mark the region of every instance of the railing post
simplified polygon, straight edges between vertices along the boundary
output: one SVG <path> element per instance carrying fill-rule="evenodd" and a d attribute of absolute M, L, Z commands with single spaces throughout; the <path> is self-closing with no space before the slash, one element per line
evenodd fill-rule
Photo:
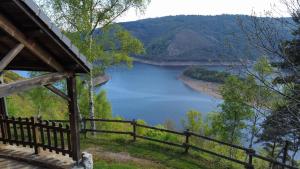
<path fill-rule="evenodd" d="M 134 143 L 136 140 L 136 126 L 137 122 L 134 118 L 132 122 L 133 130 L 133 134 L 132 132 L 133 138 Z"/>
<path fill-rule="evenodd" d="M 188 129 L 186 129 L 185 133 L 184 131 L 185 137 L 185 144 L 184 142 L 185 149 L 185 153 L 188 153 L 189 148 L 189 144 L 190 130 Z"/>
<path fill-rule="evenodd" d="M 244 167 L 247 169 L 254 169 L 253 161 L 253 157 L 255 154 L 255 150 L 251 149 L 248 149 L 247 152 L 248 158 L 248 162 L 247 166 Z"/>
<path fill-rule="evenodd" d="M 14 140 L 17 146 L 19 146 L 19 142 L 17 141 L 19 141 L 18 136 L 17 125 L 16 124 L 17 122 L 14 116 L 10 119 L 12 119 L 13 128 L 13 132 Z"/>
<path fill-rule="evenodd" d="M 32 131 L 33 135 L 32 133 L 34 148 L 35 154 L 39 154 L 40 150 L 39 149 L 38 143 L 39 145 L 39 139 L 37 133 L 38 133 L 37 130 L 36 124 L 37 118 L 31 117 L 31 121 Z"/>
<path fill-rule="evenodd" d="M 82 132 L 84 133 L 84 137 L 86 140 L 87 136 L 86 125 L 86 120 L 84 116 L 82 119 L 83 128 L 82 126 Z"/>
<path fill-rule="evenodd" d="M 285 164 L 286 164 L 288 154 L 289 142 L 287 141 L 285 141 L 285 144 L 283 152 L 282 163 Z M 285 169 L 284 165 L 283 167 L 282 165 L 282 169 Z"/>
<path fill-rule="evenodd" d="M 6 118 L 4 116 L 0 115 L 1 121 L 1 137 L 3 140 L 3 144 L 6 144 L 7 134 L 6 125 L 5 121 L 6 123 Z"/>

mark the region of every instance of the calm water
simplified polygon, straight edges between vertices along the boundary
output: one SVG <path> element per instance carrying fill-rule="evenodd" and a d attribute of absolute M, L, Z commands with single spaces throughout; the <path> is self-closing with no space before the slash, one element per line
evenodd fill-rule
<path fill-rule="evenodd" d="M 111 102 L 114 116 L 120 116 L 126 119 L 143 119 L 149 124 L 154 125 L 163 123 L 167 120 L 173 120 L 178 127 L 182 126 L 180 120 L 184 118 L 186 112 L 192 109 L 202 112 L 204 117 L 209 112 L 217 110 L 217 106 L 221 101 L 206 94 L 197 92 L 184 85 L 181 81 L 177 79 L 184 69 L 184 67 L 162 67 L 136 63 L 133 68 L 129 69 L 124 67 L 118 67 L 112 68 L 107 72 L 112 78 L 107 84 L 97 90 L 106 90 L 108 98 Z"/>

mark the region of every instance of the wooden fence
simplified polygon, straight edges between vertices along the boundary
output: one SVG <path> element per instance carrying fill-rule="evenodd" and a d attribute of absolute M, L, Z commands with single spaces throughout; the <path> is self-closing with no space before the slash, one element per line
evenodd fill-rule
<path fill-rule="evenodd" d="M 62 153 L 63 155 L 68 154 L 71 158 L 72 152 L 70 134 L 70 129 L 69 125 L 64 126 L 60 123 L 58 124 L 53 122 L 38 120 L 32 117 L 30 118 L 6 118 L 0 117 L 0 140 L 5 144 L 15 145 L 19 146 L 20 145 L 25 147 L 28 146 L 31 148 L 34 148 L 35 154 L 38 154 L 41 148 L 45 150 L 47 149 L 51 151 L 49 152 L 55 151 L 57 154 Z"/>
<path fill-rule="evenodd" d="M 191 150 L 209 154 L 241 165 L 248 169 L 255 169 L 252 159 L 256 158 L 274 165 L 280 166 L 283 169 L 300 169 L 286 164 L 288 144 L 284 147 L 282 162 L 277 161 L 273 159 L 261 156 L 254 150 L 237 145 L 231 144 L 195 133 L 188 130 L 181 132 L 149 126 L 140 124 L 135 120 L 130 121 L 126 120 L 93 119 L 82 118 L 81 123 L 81 131 L 85 136 L 89 132 L 105 133 L 127 135 L 132 136 L 133 141 L 141 139 L 164 144 L 181 148 L 187 153 Z M 71 156 L 72 152 L 71 151 L 70 130 L 68 125 L 69 121 L 65 120 L 51 120 L 47 121 L 37 120 L 33 118 L 28 119 L 2 118 L 0 116 L 0 139 L 5 145 L 6 143 L 33 147 L 38 154 L 38 148 L 48 149 L 57 153 L 69 154 Z M 243 161 L 234 158 L 193 144 L 189 141 L 193 138 L 197 138 L 219 144 L 222 146 L 227 146 L 234 149 L 242 151 L 247 158 Z M 145 136 L 141 135 L 137 132 L 139 128 L 142 128 L 151 130 L 164 132 L 183 137 L 183 142 L 173 142 Z M 132 129 L 129 131 L 103 130 L 96 129 L 96 130 L 91 129 L 87 124 L 92 121 L 106 123 L 123 123 L 131 125 Z M 61 123 L 68 123 L 64 129 Z"/>
<path fill-rule="evenodd" d="M 277 161 L 273 159 L 261 156 L 262 155 L 257 154 L 255 150 L 236 145 L 228 143 L 211 138 L 192 132 L 188 130 L 181 132 L 149 126 L 140 124 L 138 124 L 136 120 L 129 121 L 127 120 L 119 120 L 97 119 L 89 119 L 83 118 L 81 122 L 82 122 L 81 132 L 85 134 L 88 132 L 109 133 L 114 134 L 131 135 L 134 142 L 138 139 L 142 139 L 146 140 L 160 143 L 172 146 L 183 148 L 186 153 L 188 153 L 190 149 L 192 150 L 201 152 L 209 154 L 213 156 L 228 160 L 235 163 L 239 164 L 243 166 L 247 169 L 255 169 L 253 162 L 253 159 L 256 158 L 274 165 L 280 166 L 283 169 L 299 169 L 296 167 L 290 166 L 285 164 L 288 150 L 288 143 L 286 145 L 283 152 L 285 152 L 283 155 L 282 162 Z M 245 153 L 245 156 L 247 156 L 247 160 L 243 161 L 218 153 L 190 143 L 190 138 L 199 138 L 205 141 L 208 141 L 216 143 L 222 146 L 227 146 L 241 151 Z M 139 128 L 143 128 L 158 131 L 169 133 L 184 137 L 184 142 L 178 143 L 152 138 L 138 134 L 137 129 Z M 88 127 L 87 123 L 92 121 L 99 122 L 120 123 L 124 123 L 128 124 L 132 126 L 132 131 L 124 131 L 102 130 L 94 130 Z M 66 121 L 59 121 L 62 122 L 68 122 Z"/>

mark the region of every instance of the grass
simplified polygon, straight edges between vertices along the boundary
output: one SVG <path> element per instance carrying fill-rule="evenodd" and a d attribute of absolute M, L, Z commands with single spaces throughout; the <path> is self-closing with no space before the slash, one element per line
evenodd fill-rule
<path fill-rule="evenodd" d="M 97 161 L 94 165 L 94 169 L 139 169 L 136 166 L 127 164 L 112 164 L 108 163 L 105 161 Z"/>
<path fill-rule="evenodd" d="M 133 160 L 120 161 L 116 159 L 111 159 L 106 157 L 100 152 L 95 155 L 94 153 L 95 168 L 124 169 L 134 169 L 138 168 L 147 169 L 160 169 L 164 168 L 177 169 L 232 169 L 232 167 L 225 165 L 220 160 L 207 157 L 195 152 L 191 152 L 188 154 L 183 153 L 184 150 L 181 148 L 176 148 L 164 145 L 157 143 L 152 143 L 148 141 L 144 141 L 139 139 L 135 142 L 131 142 L 131 137 L 123 136 L 125 137 L 107 135 L 103 135 L 93 136 L 88 136 L 86 139 L 82 138 L 81 142 L 81 146 L 83 150 L 88 149 L 89 151 L 99 149 L 106 152 L 125 153 L 129 154 L 131 157 L 141 159 L 146 159 L 148 162 Z"/>

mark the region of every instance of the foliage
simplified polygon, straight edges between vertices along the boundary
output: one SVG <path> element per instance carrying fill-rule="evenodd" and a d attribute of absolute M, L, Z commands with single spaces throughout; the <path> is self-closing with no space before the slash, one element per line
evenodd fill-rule
<path fill-rule="evenodd" d="M 48 90 L 42 87 L 38 87 L 29 91 L 23 92 L 6 97 L 7 105 L 9 116 L 21 117 L 40 116 L 45 119 L 64 119 L 67 114 L 67 105 L 65 101 Z M 5 82 L 11 82 L 24 79 L 24 78 L 14 72 L 10 71 L 5 71 L 4 78 Z M 32 73 L 31 76 L 35 76 L 39 73 Z"/>
<path fill-rule="evenodd" d="M 197 66 L 193 66 L 185 70 L 183 73 L 186 76 L 197 80 L 201 80 L 211 82 L 220 83 L 224 83 L 225 81 L 230 75 L 229 73 L 217 71 L 207 70 L 201 67 Z"/>
<path fill-rule="evenodd" d="M 149 2 L 149 0 L 104 0 L 37 0 L 38 3 L 56 23 L 65 33 L 87 58 L 90 62 L 101 61 L 94 65 L 96 72 L 97 68 L 103 72 L 104 67 L 113 64 L 123 62 L 130 63 L 131 61 L 129 55 L 134 54 L 141 54 L 143 51 L 143 47 L 141 43 L 128 32 L 120 26 L 113 23 L 115 19 L 131 8 L 135 8 L 138 12 L 143 12 Z M 102 65 L 102 69 L 98 68 Z M 101 27 L 101 30 L 97 29 Z"/>
<path fill-rule="evenodd" d="M 18 74 L 11 71 L 4 71 L 3 77 L 4 83 L 8 83 L 19 80 L 20 80 L 24 79 L 19 75 Z"/>
<path fill-rule="evenodd" d="M 249 82 L 254 79 L 246 79 L 246 81 L 243 81 L 234 76 L 230 76 L 226 81 L 224 85 L 221 90 L 221 93 L 223 97 L 224 101 L 220 106 L 222 111 L 218 114 L 215 114 L 212 119 L 212 126 L 216 129 L 214 132 L 218 133 L 222 140 L 237 144 L 240 140 L 242 136 L 242 129 L 246 129 L 246 121 L 252 118 L 253 112 L 249 106 L 245 104 L 248 100 L 248 97 L 251 90 L 248 86 Z"/>
<path fill-rule="evenodd" d="M 102 90 L 100 92 L 96 94 L 94 98 L 95 106 L 95 114 L 96 118 L 102 118 L 107 119 L 112 118 L 112 110 L 110 102 L 107 100 L 106 91 Z M 88 117 L 89 114 L 88 109 L 89 105 L 88 94 L 88 87 L 84 82 L 79 79 L 77 80 L 78 98 L 78 103 L 80 112 L 83 116 Z"/>
<path fill-rule="evenodd" d="M 106 93 L 103 89 L 97 96 L 96 94 L 95 101 L 95 110 L 96 118 L 99 118 L 108 119 L 112 117 L 112 110 L 110 102 L 108 102 L 106 95 Z"/>
<path fill-rule="evenodd" d="M 139 40 L 134 37 L 127 31 L 119 25 L 113 24 L 101 29 L 94 32 L 90 43 L 90 39 L 83 39 L 83 32 L 66 32 L 66 34 L 79 49 L 83 53 L 87 56 L 90 62 L 95 63 L 93 68 L 94 74 L 103 74 L 105 69 L 109 66 L 116 64 L 119 64 L 123 62 L 130 66 L 132 62 L 132 58 L 130 58 L 130 55 L 141 54 L 144 52 L 143 44 Z M 89 51 L 92 50 L 92 53 Z"/>
<path fill-rule="evenodd" d="M 300 135 L 299 126 L 300 92 L 299 69 L 300 63 L 299 56 L 300 34 L 299 30 L 300 26 L 299 13 L 300 5 L 296 1 L 288 0 L 283 1 L 283 3 L 291 13 L 292 21 L 288 24 L 293 25 L 290 30 L 291 34 L 289 38 L 283 37 L 278 38 L 276 28 L 271 25 L 266 25 L 255 20 L 254 23 L 259 30 L 257 35 L 252 37 L 260 39 L 262 43 L 259 43 L 264 51 L 274 58 L 272 65 L 276 71 L 271 78 L 271 83 L 259 76 L 255 77 L 267 88 L 269 88 L 278 94 L 278 95 L 273 103 L 269 108 L 269 113 L 266 117 L 262 125 L 263 129 L 262 133 L 260 135 L 260 141 L 263 142 L 268 153 L 272 158 L 277 158 L 280 154 L 273 153 L 278 146 L 281 150 L 283 148 L 285 141 L 289 141 L 290 145 L 290 154 L 293 154 L 288 158 L 291 165 L 296 165 L 294 158 L 300 147 L 299 138 Z M 264 34 L 269 34 L 270 36 L 262 38 Z M 275 41 L 274 37 L 278 39 Z"/>
<path fill-rule="evenodd" d="M 200 112 L 193 110 L 191 110 L 186 113 L 186 120 L 184 119 L 182 119 L 182 123 L 185 129 L 188 129 L 193 132 L 199 133 L 201 130 L 203 125 L 203 121 L 202 116 Z"/>

